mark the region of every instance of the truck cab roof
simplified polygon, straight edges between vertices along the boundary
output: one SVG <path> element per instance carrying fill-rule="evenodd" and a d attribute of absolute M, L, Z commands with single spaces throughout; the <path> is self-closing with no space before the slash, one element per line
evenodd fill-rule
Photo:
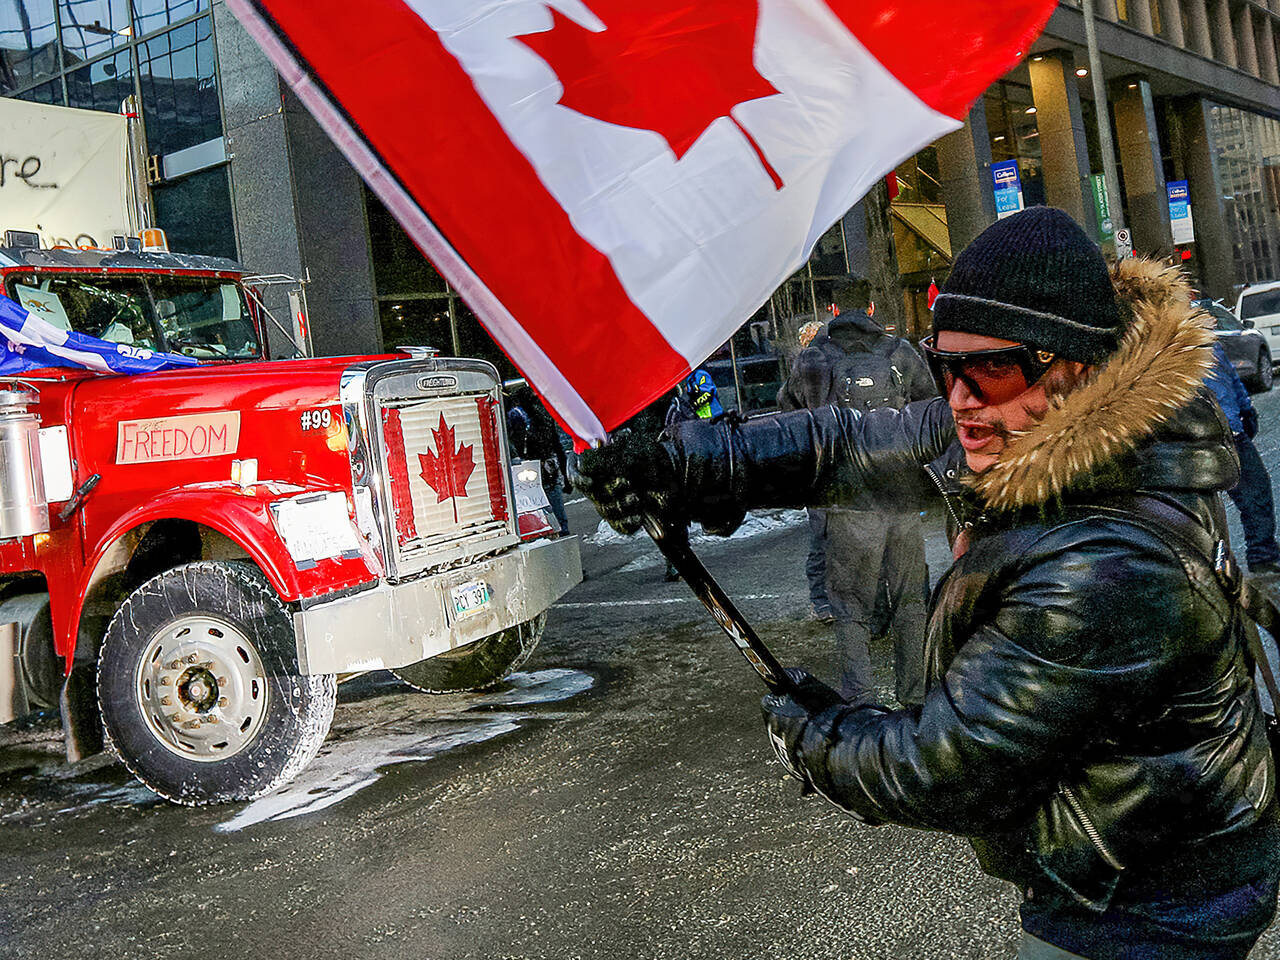
<path fill-rule="evenodd" d="M 166 252 L 125 252 L 105 249 L 43 248 L 24 248 L 0 247 L 0 271 L 15 268 L 65 268 L 99 270 L 179 271 L 195 271 L 242 275 L 246 272 L 243 266 L 226 258 Z"/>

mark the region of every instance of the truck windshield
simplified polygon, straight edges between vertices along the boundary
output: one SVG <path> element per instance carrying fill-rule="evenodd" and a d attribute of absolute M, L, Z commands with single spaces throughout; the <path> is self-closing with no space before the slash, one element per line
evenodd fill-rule
<path fill-rule="evenodd" d="M 63 330 L 78 332 L 116 343 L 174 352 L 202 359 L 260 359 L 261 353 L 256 328 L 238 283 L 210 278 L 127 275 L 106 276 L 74 273 L 18 275 L 12 282 L 11 293 L 30 313 Z"/>
<path fill-rule="evenodd" d="M 14 296 L 31 314 L 64 331 L 73 331 L 112 342 L 159 350 L 150 318 L 150 310 L 144 286 L 139 279 L 118 277 L 110 279 L 74 274 L 18 278 L 13 285 Z"/>
<path fill-rule="evenodd" d="M 193 278 L 174 277 L 170 278 L 148 278 L 156 312 L 168 349 L 191 356 L 203 358 L 249 359 L 258 357 L 260 352 L 256 330 L 239 286 L 232 282 L 215 283 Z"/>

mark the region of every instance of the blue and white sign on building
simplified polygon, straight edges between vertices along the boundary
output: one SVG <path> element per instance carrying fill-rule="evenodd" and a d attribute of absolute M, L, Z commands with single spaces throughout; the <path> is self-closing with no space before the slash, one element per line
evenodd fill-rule
<path fill-rule="evenodd" d="M 1017 159 L 992 164 L 991 169 L 996 212 L 998 218 L 1003 218 L 1024 209 L 1023 197 Z"/>
<path fill-rule="evenodd" d="M 1192 243 L 1195 239 L 1192 214 L 1189 198 L 1188 182 L 1184 180 L 1167 182 L 1167 193 L 1173 244 L 1178 245 Z"/>

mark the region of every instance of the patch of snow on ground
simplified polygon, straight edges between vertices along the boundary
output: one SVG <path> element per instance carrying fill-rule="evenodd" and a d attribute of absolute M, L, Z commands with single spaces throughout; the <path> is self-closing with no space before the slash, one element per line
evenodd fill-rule
<path fill-rule="evenodd" d="M 729 540 L 741 540 L 803 524 L 806 520 L 805 511 L 796 509 L 772 509 L 748 514 L 743 523 L 727 538 L 705 533 L 700 524 L 693 524 L 690 529 L 691 543 L 720 543 Z M 601 546 L 648 542 L 648 537 L 642 530 L 630 535 L 624 535 L 617 532 L 602 519 L 595 533 L 583 538 L 585 543 Z"/>
<path fill-rule="evenodd" d="M 379 780 L 383 768 L 406 762 L 425 761 L 458 747 L 479 743 L 514 731 L 536 714 L 507 712 L 475 713 L 475 707 L 517 706 L 560 701 L 580 694 L 594 685 L 594 678 L 582 671 L 560 668 L 517 674 L 508 677 L 502 690 L 476 696 L 460 711 L 433 720 L 416 730 L 359 736 L 326 744 L 317 756 L 293 781 L 246 805 L 226 821 L 214 827 L 218 833 L 234 832 L 262 822 L 290 819 L 329 808 Z"/>

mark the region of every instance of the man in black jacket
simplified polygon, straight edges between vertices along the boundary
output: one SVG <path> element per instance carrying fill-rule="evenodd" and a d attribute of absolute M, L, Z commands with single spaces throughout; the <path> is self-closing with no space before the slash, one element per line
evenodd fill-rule
<path fill-rule="evenodd" d="M 1128 259 L 1109 273 L 1095 245 L 1062 212 L 1038 206 L 997 222 L 960 255 L 937 303 L 930 363 L 945 397 L 893 411 L 807 410 L 720 428 L 686 424 L 660 445 L 622 438 L 582 459 L 585 489 L 615 526 L 633 529 L 641 512 L 658 510 L 670 523 L 694 517 L 723 530 L 746 508 L 792 504 L 915 505 L 940 492 L 951 517 L 955 562 L 934 591 L 926 644 L 927 692 L 922 706 L 901 710 L 849 705 L 814 679 L 798 674 L 799 693 L 764 699 L 769 740 L 788 770 L 860 820 L 951 832 L 969 837 L 985 870 L 1020 886 L 1024 958 L 1079 956 L 1100 960 L 1222 960 L 1243 958 L 1274 915 L 1280 872 L 1275 773 L 1234 597 L 1233 567 L 1218 547 L 1224 528 L 1219 492 L 1235 484 L 1238 464 L 1223 415 L 1204 389 L 1212 337 L 1190 308 L 1188 287 L 1172 269 Z"/>
<path fill-rule="evenodd" d="M 924 695 L 923 656 L 927 578 L 922 527 L 918 511 L 860 510 L 836 507 L 810 509 L 811 548 L 808 568 L 811 598 L 824 595 L 830 602 L 840 654 L 840 693 L 850 704 L 875 701 L 870 652 L 871 637 L 893 626 L 895 694 L 900 705 L 920 704 Z M 874 319 L 869 284 L 860 279 L 841 285 L 833 294 L 841 313 L 830 321 L 825 332 L 797 357 L 787 381 L 778 393 L 781 410 L 816 409 L 834 405 L 865 411 L 885 407 L 900 408 L 907 403 L 937 395 L 925 362 L 907 340 L 889 335 Z M 819 585 L 811 581 L 819 568 L 824 581 Z"/>

